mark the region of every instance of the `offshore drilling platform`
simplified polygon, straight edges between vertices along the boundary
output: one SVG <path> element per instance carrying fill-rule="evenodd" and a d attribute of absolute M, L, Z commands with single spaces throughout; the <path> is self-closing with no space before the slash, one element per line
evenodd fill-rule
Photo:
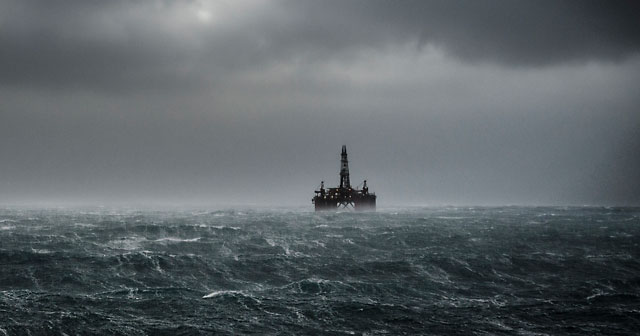
<path fill-rule="evenodd" d="M 319 190 L 315 190 L 315 195 L 312 200 L 316 211 L 343 209 L 352 208 L 356 210 L 375 210 L 376 204 L 376 195 L 373 193 L 369 193 L 366 180 L 365 179 L 361 190 L 356 189 L 351 187 L 350 183 L 348 162 L 346 146 L 342 145 L 340 177 L 340 187 L 324 189 L 324 181 L 322 181 Z"/>

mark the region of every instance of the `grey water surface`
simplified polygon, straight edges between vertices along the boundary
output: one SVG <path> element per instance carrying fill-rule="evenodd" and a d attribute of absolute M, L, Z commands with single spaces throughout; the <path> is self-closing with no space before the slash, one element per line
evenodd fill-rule
<path fill-rule="evenodd" d="M 401 334 L 468 335 L 630 335 L 640 331 L 640 209 L 595 207 L 447 207 L 439 208 L 386 208 L 374 213 L 315 213 L 305 209 L 168 210 L 0 208 L 0 335 L 151 335 L 256 334 L 397 335 Z"/>

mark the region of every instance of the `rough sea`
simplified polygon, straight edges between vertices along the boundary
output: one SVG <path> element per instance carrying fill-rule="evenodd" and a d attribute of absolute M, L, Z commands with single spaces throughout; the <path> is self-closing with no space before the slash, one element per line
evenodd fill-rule
<path fill-rule="evenodd" d="M 386 208 L 374 213 L 314 213 L 309 209 L 257 209 L 145 211 L 101 208 L 85 209 L 0 209 L 0 335 L 234 335 L 238 334 L 273 335 L 626 335 L 640 334 L 640 208 L 568 207 L 447 207 L 439 208 Z"/>

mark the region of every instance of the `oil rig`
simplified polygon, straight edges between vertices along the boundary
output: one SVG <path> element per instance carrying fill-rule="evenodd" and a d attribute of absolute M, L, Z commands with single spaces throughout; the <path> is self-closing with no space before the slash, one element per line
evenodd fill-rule
<path fill-rule="evenodd" d="M 315 190 L 315 195 L 311 201 L 315 206 L 315 211 L 334 210 L 342 208 L 345 209 L 351 208 L 360 211 L 370 211 L 375 210 L 376 204 L 376 195 L 373 193 L 369 193 L 366 180 L 365 179 L 361 190 L 353 188 L 350 184 L 348 161 L 346 146 L 343 145 L 341 154 L 340 187 L 324 189 L 324 181 L 321 182 L 319 190 Z"/>

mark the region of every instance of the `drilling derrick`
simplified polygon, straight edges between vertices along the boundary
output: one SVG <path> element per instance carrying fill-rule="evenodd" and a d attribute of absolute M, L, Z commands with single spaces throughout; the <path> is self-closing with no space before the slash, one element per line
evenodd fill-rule
<path fill-rule="evenodd" d="M 342 189 L 351 188 L 349 176 L 349 171 L 347 154 L 346 147 L 344 144 L 342 147 L 341 160 L 340 181 L 340 189 Z"/>
<path fill-rule="evenodd" d="M 348 160 L 346 146 L 342 146 L 340 170 L 340 183 L 339 187 L 325 189 L 323 180 L 319 189 L 315 191 L 315 195 L 312 201 L 315 206 L 315 211 L 328 210 L 334 210 L 342 208 L 352 208 L 356 210 L 375 210 L 376 204 L 376 195 L 369 192 L 366 179 L 363 183 L 362 189 L 353 188 L 350 183 Z"/>

